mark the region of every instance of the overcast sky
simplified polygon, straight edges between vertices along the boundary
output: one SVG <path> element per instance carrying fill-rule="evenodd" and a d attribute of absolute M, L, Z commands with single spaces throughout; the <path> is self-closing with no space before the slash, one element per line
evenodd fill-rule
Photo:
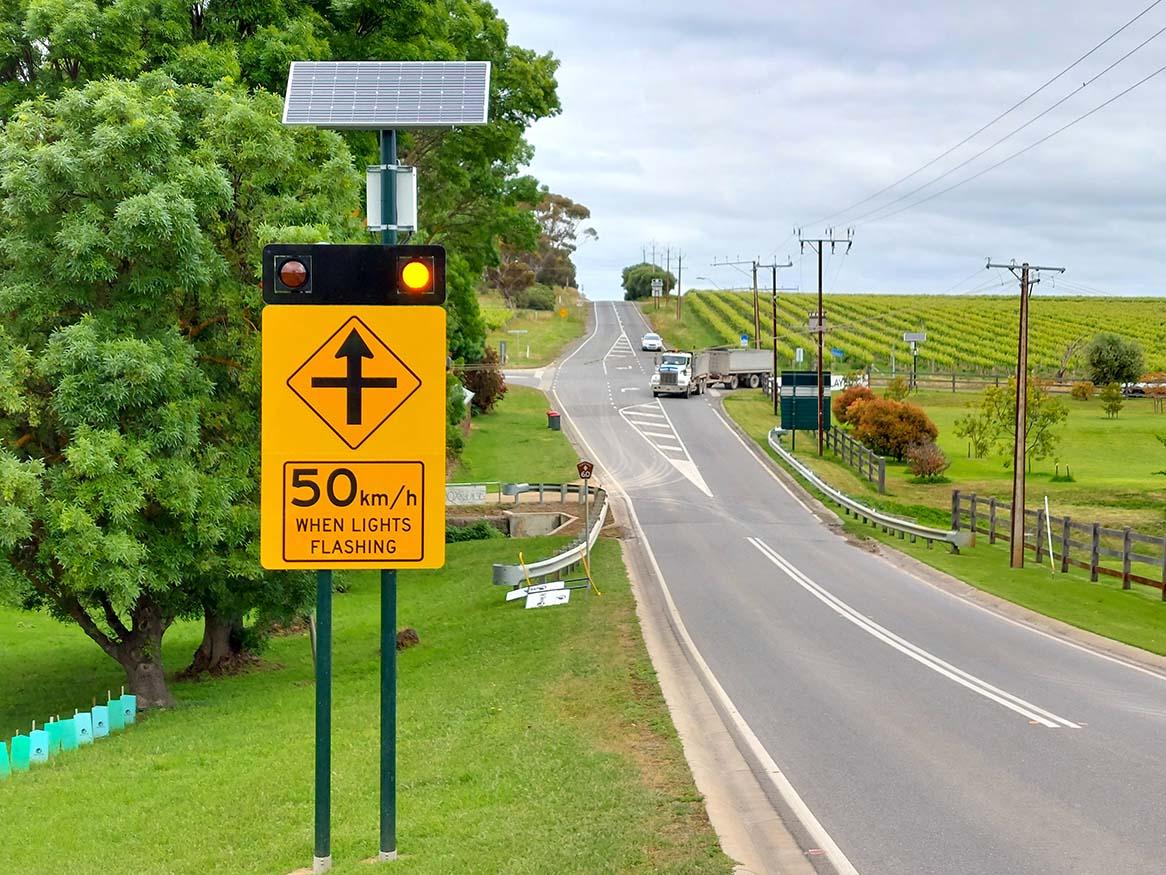
<path fill-rule="evenodd" d="M 684 286 L 741 286 L 748 278 L 729 267 L 711 268 L 713 259 L 791 256 L 795 264 L 778 278 L 781 284 L 816 290 L 816 265 L 810 252 L 800 258 L 793 227 L 818 237 L 823 218 L 867 197 L 944 152 L 1057 73 L 1148 6 L 1151 0 L 925 0 L 873 3 L 868 0 L 619 0 L 495 0 L 516 44 L 557 55 L 562 115 L 538 123 L 528 135 L 538 151 L 532 169 L 542 182 L 590 207 L 599 241 L 582 245 L 576 258 L 585 293 L 594 299 L 619 297 L 619 270 L 639 260 L 644 245 L 684 250 Z M 893 217 L 861 217 L 954 167 L 1058 101 L 1166 25 L 1165 1 L 1084 62 L 967 145 L 890 192 L 829 221 L 840 236 L 854 224 L 854 249 L 827 266 L 826 290 L 865 292 L 966 292 L 1005 278 L 982 268 L 987 258 L 1068 267 L 1056 290 L 1067 294 L 1092 289 L 1119 294 L 1165 294 L 1166 257 L 1166 72 L 1096 114 L 979 179 Z M 1166 64 L 1165 34 L 988 154 L 881 213 L 914 203 L 1026 147 Z"/>

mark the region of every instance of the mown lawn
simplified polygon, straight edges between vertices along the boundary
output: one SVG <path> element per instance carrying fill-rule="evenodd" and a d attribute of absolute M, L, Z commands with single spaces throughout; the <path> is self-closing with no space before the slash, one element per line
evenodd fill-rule
<path fill-rule="evenodd" d="M 505 482 L 572 482 L 577 479 L 576 466 L 578 458 L 562 433 L 548 429 L 546 413 L 551 404 L 540 390 L 511 384 L 501 402 L 488 414 L 475 415 L 472 419 L 471 434 L 460 460 L 448 478 L 450 482 L 479 482 L 489 480 Z"/>
<path fill-rule="evenodd" d="M 641 640 L 618 542 L 602 541 L 593 556 L 602 598 L 579 591 L 566 608 L 526 611 L 490 585 L 490 563 L 515 560 L 519 542 L 500 540 L 450 545 L 446 569 L 400 575 L 400 621 L 419 630 L 421 645 L 399 654 L 399 872 L 728 872 L 680 749 Z M 283 873 L 311 861 L 314 685 L 309 641 L 301 634 L 273 640 L 261 668 L 235 678 L 174 684 L 181 708 L 143 717 L 137 727 L 0 784 L 5 815 L 4 870 L 25 873 L 132 871 L 158 873 Z M 338 872 L 366 872 L 358 862 L 376 853 L 379 586 L 371 573 L 350 573 L 335 598 L 333 849 Z M 0 718 L 6 734 L 36 718 L 85 703 L 116 681 L 113 665 L 83 635 L 46 617 L 0 609 Z M 166 637 L 169 666 L 180 666 L 197 642 L 199 626 L 182 622 Z M 528 555 L 553 549 L 551 539 L 521 542 Z"/>
<path fill-rule="evenodd" d="M 586 325 L 587 305 L 573 289 L 560 290 L 560 299 L 554 311 L 514 310 L 502 324 L 494 326 L 501 319 L 493 318 L 487 338 L 487 345 L 498 351 L 500 341 L 505 341 L 508 349 L 508 368 L 542 367 L 555 360 L 568 343 L 582 335 Z M 492 317 L 499 310 L 495 299 L 488 299 Z"/>
<path fill-rule="evenodd" d="M 1007 544 L 988 545 L 986 535 L 979 538 L 976 546 L 955 555 L 937 545 L 929 550 L 922 542 L 914 545 L 843 516 L 848 531 L 876 539 L 987 592 L 1075 626 L 1160 654 L 1166 654 L 1166 606 L 1158 589 L 1134 584 L 1131 590 L 1122 591 L 1120 581 L 1103 577 L 1096 584 L 1089 581 L 1087 571 L 1071 568 L 1068 574 L 1052 574 L 1047 565 L 1037 565 L 1030 557 L 1023 570 L 1010 569 Z M 797 455 L 829 483 L 866 503 L 945 529 L 950 523 L 950 491 L 956 483 L 930 487 L 945 491 L 946 511 L 926 502 L 928 496 L 906 491 L 900 495 L 888 469 L 888 496 L 881 496 L 848 468 L 832 460 L 829 451 L 823 459 L 818 459 L 812 433 L 798 435 Z M 774 422 L 770 401 L 753 392 L 736 394 L 726 400 L 725 409 L 771 457 L 776 458 L 765 439 Z"/>

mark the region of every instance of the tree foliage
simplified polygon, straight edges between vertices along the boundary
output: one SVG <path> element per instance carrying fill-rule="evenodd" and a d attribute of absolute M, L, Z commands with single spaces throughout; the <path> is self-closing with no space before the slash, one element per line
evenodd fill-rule
<path fill-rule="evenodd" d="M 305 576 L 266 575 L 257 564 L 258 364 L 258 249 L 268 235 L 294 228 L 313 239 L 351 231 L 358 186 L 344 142 L 332 133 L 283 128 L 274 96 L 251 97 L 228 86 L 212 89 L 180 85 L 154 72 L 134 82 L 96 81 L 53 100 L 27 104 L 12 116 L 0 135 L 0 201 L 3 207 L 3 279 L 0 283 L 0 369 L 5 375 L 0 414 L 0 493 L 5 495 L 6 592 L 28 607 L 43 606 L 76 623 L 127 670 L 128 682 L 147 705 L 168 702 L 161 661 L 160 638 L 175 617 L 212 611 L 236 615 L 256 607 L 302 604 Z"/>
<path fill-rule="evenodd" d="M 1104 332 L 1096 335 L 1087 350 L 1087 359 L 1091 381 L 1096 385 L 1103 386 L 1113 383 L 1126 383 L 1136 381 L 1144 369 L 1141 347 L 1135 342 L 1113 333 Z"/>
<path fill-rule="evenodd" d="M 1065 402 L 1051 393 L 1047 382 L 1029 376 L 1026 391 L 1025 444 L 1025 456 L 1029 464 L 1054 455 L 1061 439 L 1061 427 L 1067 419 L 1069 410 Z M 980 400 L 977 413 L 973 414 L 990 429 L 993 445 L 1000 451 L 1009 450 L 1013 444 L 1016 421 L 1016 380 L 1012 377 L 1006 386 L 988 388 Z M 1011 453 L 1005 460 L 1006 468 L 1012 464 Z M 963 421 L 967 423 L 970 419 L 966 416 Z M 956 432 L 967 436 L 966 432 Z"/>
<path fill-rule="evenodd" d="M 832 398 L 831 402 L 833 419 L 840 425 L 848 425 L 851 420 L 851 409 L 856 402 L 874 399 L 874 393 L 867 387 L 863 385 L 850 385 Z"/>
<path fill-rule="evenodd" d="M 932 441 L 909 447 L 906 453 L 908 467 L 917 480 L 927 482 L 938 481 L 950 465 L 950 462 L 937 444 Z"/>
<path fill-rule="evenodd" d="M 492 347 L 485 351 L 482 363 L 478 366 L 466 371 L 463 377 L 466 387 L 475 394 L 471 402 L 474 411 L 480 413 L 489 413 L 504 396 L 507 389 L 498 354 Z"/>
<path fill-rule="evenodd" d="M 545 186 L 540 189 L 540 200 L 530 208 L 538 230 L 537 242 L 532 247 L 528 241 L 521 243 L 503 243 L 500 247 L 498 264 L 487 270 L 487 280 L 491 286 L 501 292 L 507 301 L 519 307 L 524 306 L 516 300 L 520 293 L 537 283 L 548 286 L 575 287 L 576 272 L 572 257 L 580 240 L 597 240 L 595 229 L 581 225 L 590 215 L 590 209 L 566 196 L 550 192 Z"/>
<path fill-rule="evenodd" d="M 1124 405 L 1124 397 L 1120 386 L 1116 383 L 1110 383 L 1100 392 L 1099 397 L 1102 403 L 1102 406 L 1107 418 L 1118 418 L 1121 410 Z"/>
<path fill-rule="evenodd" d="M 644 262 L 623 268 L 621 285 L 625 292 L 625 300 L 635 300 L 652 296 L 651 284 L 653 279 L 660 279 L 663 284 L 663 293 L 667 295 L 676 287 L 676 277 L 665 269 L 653 264 Z"/>

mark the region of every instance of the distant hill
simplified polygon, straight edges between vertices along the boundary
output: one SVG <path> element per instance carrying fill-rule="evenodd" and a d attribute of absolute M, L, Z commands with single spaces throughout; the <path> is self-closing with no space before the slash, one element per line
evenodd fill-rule
<path fill-rule="evenodd" d="M 1004 296 L 826 295 L 827 349 L 841 349 L 845 366 L 888 368 L 893 353 L 901 369 L 909 359 L 909 348 L 902 338 L 904 331 L 926 331 L 928 340 L 919 347 L 920 370 L 1003 371 L 1016 366 L 1018 299 Z M 1069 373 L 1083 372 L 1083 347 L 1098 331 L 1111 331 L 1139 342 L 1149 370 L 1166 370 L 1166 299 L 1140 298 L 1034 297 L 1030 301 L 1030 363 L 1041 372 L 1057 371 L 1069 347 L 1082 338 L 1084 342 L 1069 363 Z M 743 332 L 753 336 L 752 293 L 694 292 L 685 295 L 685 322 L 700 322 L 703 332 L 735 345 Z M 784 363 L 792 362 L 795 347 L 805 347 L 807 362 L 812 361 L 811 346 L 816 340 L 808 331 L 808 316 L 816 310 L 816 295 L 804 293 L 778 293 L 778 351 Z M 761 293 L 761 332 L 764 344 L 772 343 L 770 295 Z"/>

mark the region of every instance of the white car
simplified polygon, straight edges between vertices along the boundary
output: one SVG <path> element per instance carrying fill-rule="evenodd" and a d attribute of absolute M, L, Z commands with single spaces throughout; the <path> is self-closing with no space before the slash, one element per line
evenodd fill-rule
<path fill-rule="evenodd" d="M 643 351 L 663 351 L 665 347 L 661 336 L 655 333 L 647 333 L 642 337 L 641 346 Z"/>

